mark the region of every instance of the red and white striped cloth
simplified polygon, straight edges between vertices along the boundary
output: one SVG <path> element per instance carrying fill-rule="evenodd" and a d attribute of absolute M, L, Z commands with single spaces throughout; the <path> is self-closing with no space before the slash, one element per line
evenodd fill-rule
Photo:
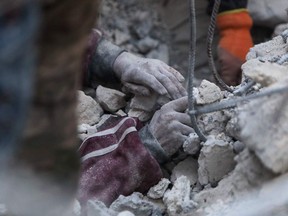
<path fill-rule="evenodd" d="M 137 132 L 141 127 L 140 121 L 134 118 L 126 117 L 110 117 L 105 123 L 98 132 L 90 136 L 84 140 L 79 148 L 79 152 L 81 157 L 81 172 L 78 196 L 79 201 L 84 205 L 88 199 L 96 199 L 102 201 L 108 206 L 120 195 L 128 195 L 136 191 L 144 193 L 152 186 L 156 184 L 162 177 L 162 173 L 159 164 L 142 143 Z"/>

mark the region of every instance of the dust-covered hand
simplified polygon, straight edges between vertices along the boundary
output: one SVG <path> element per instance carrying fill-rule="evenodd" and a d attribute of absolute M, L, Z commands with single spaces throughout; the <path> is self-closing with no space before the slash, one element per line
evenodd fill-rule
<path fill-rule="evenodd" d="M 187 110 L 188 100 L 187 96 L 174 100 L 166 104 L 159 110 L 155 113 L 149 125 L 149 129 L 153 136 L 155 137 L 162 147 L 167 155 L 169 157 L 175 153 L 181 146 L 187 138 L 190 133 L 194 132 L 193 128 L 191 127 L 191 123 L 189 115 L 185 112 L 186 108 Z"/>
<path fill-rule="evenodd" d="M 142 58 L 127 52 L 122 52 L 117 58 L 114 63 L 113 68 L 114 71 L 125 87 L 130 91 L 135 94 L 144 95 L 149 95 L 151 92 L 151 90 L 156 92 L 161 95 L 167 94 L 173 99 L 179 98 L 183 96 L 187 95 L 185 88 L 182 86 L 182 82 L 184 82 L 184 77 L 177 71 L 163 62 L 159 60 L 153 59 Z"/>

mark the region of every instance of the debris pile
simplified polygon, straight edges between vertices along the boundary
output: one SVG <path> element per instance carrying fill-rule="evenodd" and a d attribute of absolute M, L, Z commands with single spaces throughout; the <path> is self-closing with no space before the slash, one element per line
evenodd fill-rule
<path fill-rule="evenodd" d="M 132 216 L 165 215 L 228 216 L 284 215 L 288 215 L 288 196 L 286 192 L 288 188 L 288 161 L 287 157 L 288 149 L 288 96 L 287 91 L 280 93 L 239 102 L 235 108 L 223 109 L 198 115 L 197 120 L 200 128 L 207 137 L 207 142 L 201 142 L 196 133 L 191 133 L 185 142 L 169 163 L 162 166 L 163 172 L 165 177 L 146 194 L 134 193 L 126 197 L 121 195 L 109 208 L 99 201 L 89 200 L 88 215 L 110 216 L 123 215 Z M 167 102 L 167 98 L 160 97 L 156 95 L 146 98 L 142 96 L 131 98 L 122 92 L 99 86 L 96 91 L 93 106 L 89 98 L 79 91 L 79 136 L 83 139 L 98 129 L 107 118 L 108 114 L 137 117 L 143 121 L 147 121 L 160 106 Z M 247 61 L 242 67 L 244 75 L 255 81 L 255 85 L 248 91 L 247 95 L 288 86 L 288 65 L 287 61 L 288 45 L 284 32 L 282 36 L 278 36 L 267 42 L 253 47 L 247 57 Z M 120 16 L 120 28 L 117 24 L 112 29 L 119 28 L 111 36 L 116 41 L 128 49 L 149 57 L 149 52 L 153 52 L 161 47 L 162 40 L 147 33 L 147 28 L 153 29 L 149 20 L 142 29 L 138 25 L 124 23 Z M 203 80 L 199 87 L 193 89 L 198 107 L 234 99 L 242 96 L 237 96 L 222 90 L 217 86 L 209 81 Z M 126 32 L 136 34 L 132 37 L 120 32 L 123 28 Z M 85 111 L 96 116 L 87 118 L 93 122 L 87 121 Z M 120 3 L 108 2 L 115 7 L 122 7 Z M 106 10 L 112 10 L 109 6 Z M 136 25 L 138 29 L 133 29 Z M 101 95 L 96 93 L 101 91 Z M 85 108 L 94 110 L 89 111 Z"/>

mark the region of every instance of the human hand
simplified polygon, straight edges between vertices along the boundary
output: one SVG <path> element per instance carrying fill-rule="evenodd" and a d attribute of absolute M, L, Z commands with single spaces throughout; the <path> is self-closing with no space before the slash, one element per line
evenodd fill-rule
<path fill-rule="evenodd" d="M 187 138 L 190 133 L 194 132 L 189 115 L 186 113 L 184 113 L 187 108 L 188 104 L 188 100 L 187 96 L 171 101 L 163 106 L 162 108 L 155 113 L 149 125 L 149 129 L 153 136 L 155 137 L 162 147 L 167 155 L 169 157 L 175 153 L 181 146 Z"/>
<path fill-rule="evenodd" d="M 120 79 L 125 87 L 130 91 L 135 94 L 147 96 L 151 93 L 151 89 L 161 95 L 168 94 L 172 99 L 176 99 L 188 95 L 185 89 L 180 82 L 184 82 L 184 77 L 177 71 L 163 62 L 159 60 L 142 58 L 127 52 L 122 52 L 117 58 L 114 63 L 113 68 L 116 74 Z"/>

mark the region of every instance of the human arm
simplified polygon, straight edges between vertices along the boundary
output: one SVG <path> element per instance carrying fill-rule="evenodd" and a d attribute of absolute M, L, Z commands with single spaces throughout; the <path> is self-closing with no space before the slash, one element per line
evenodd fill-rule
<path fill-rule="evenodd" d="M 233 0 L 222 0 L 220 5 L 219 10 L 216 21 L 216 24 L 220 34 L 220 39 L 218 43 L 218 50 L 217 50 L 220 67 L 220 75 L 224 82 L 228 85 L 236 86 L 241 83 L 242 75 L 241 69 L 241 65 L 245 62 L 246 56 L 249 50 L 253 45 L 252 38 L 250 32 L 252 25 L 252 20 L 248 12 L 247 7 L 247 0 L 241 0 L 237 1 Z M 211 13 L 214 4 L 214 0 L 209 0 L 208 13 Z"/>
<path fill-rule="evenodd" d="M 84 67 L 85 79 L 90 85 L 100 80 L 109 83 L 118 83 L 121 81 L 123 85 L 133 93 L 135 94 L 148 95 L 153 91 L 154 91 L 161 95 L 169 94 L 172 99 L 175 99 L 186 95 L 186 91 L 182 84 L 184 80 L 183 76 L 180 73 L 163 62 L 159 60 L 153 59 L 142 58 L 127 52 L 119 47 L 111 43 L 104 38 L 99 31 L 93 30 L 90 40 L 89 48 Z"/>

